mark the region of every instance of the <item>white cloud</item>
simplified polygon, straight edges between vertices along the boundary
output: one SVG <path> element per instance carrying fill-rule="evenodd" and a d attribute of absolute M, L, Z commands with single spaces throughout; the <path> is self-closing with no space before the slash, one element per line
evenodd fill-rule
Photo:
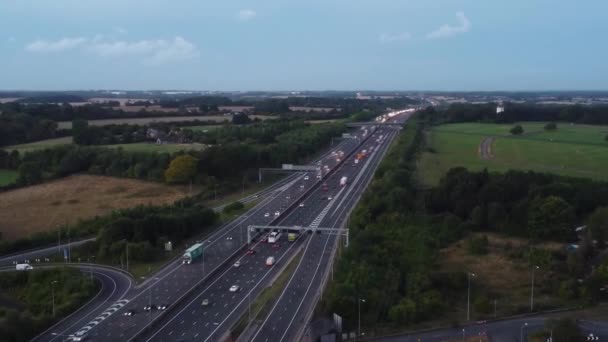
<path fill-rule="evenodd" d="M 169 62 L 190 59 L 200 56 L 198 50 L 194 44 L 179 36 L 171 40 L 143 40 L 130 42 L 126 41 L 97 42 L 89 45 L 87 49 L 101 56 L 106 57 L 142 56 L 145 64 L 150 65 L 157 65 Z"/>
<path fill-rule="evenodd" d="M 458 26 L 452 26 L 448 24 L 443 25 L 435 31 L 428 33 L 426 37 L 429 39 L 447 38 L 459 34 L 468 32 L 471 28 L 471 23 L 462 11 L 456 12 L 456 15 L 459 23 Z"/>
<path fill-rule="evenodd" d="M 31 43 L 26 46 L 26 50 L 33 52 L 56 52 L 68 50 L 73 49 L 85 43 L 87 39 L 80 37 L 75 38 L 63 38 L 59 40 L 55 41 L 41 40 L 37 40 Z"/>
<path fill-rule="evenodd" d="M 128 31 L 122 27 L 114 27 L 113 30 L 118 34 L 124 35 L 124 34 L 128 33 Z"/>
<path fill-rule="evenodd" d="M 198 57 L 200 53 L 195 45 L 182 37 L 177 36 L 172 39 L 142 40 L 137 41 L 111 40 L 103 35 L 95 35 L 92 39 L 86 38 L 66 38 L 56 41 L 39 40 L 31 43 L 26 46 L 26 50 L 33 52 L 63 51 L 76 48 L 102 57 L 113 58 L 118 58 L 130 56 L 140 57 L 145 65 L 158 65 L 171 62 L 190 59 Z"/>
<path fill-rule="evenodd" d="M 404 32 L 402 33 L 391 34 L 387 34 L 385 33 L 380 35 L 379 38 L 380 42 L 385 43 L 387 43 L 399 41 L 406 41 L 411 39 L 412 37 L 410 33 L 408 32 Z"/>
<path fill-rule="evenodd" d="M 241 21 L 247 21 L 253 18 L 257 15 L 256 11 L 249 9 L 242 9 L 244 10 L 240 10 L 237 14 L 237 19 Z"/>

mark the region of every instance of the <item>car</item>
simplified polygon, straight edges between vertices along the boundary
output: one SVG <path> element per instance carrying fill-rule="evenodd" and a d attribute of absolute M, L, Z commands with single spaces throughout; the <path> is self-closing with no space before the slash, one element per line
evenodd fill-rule
<path fill-rule="evenodd" d="M 237 268 L 240 267 L 241 264 L 240 261 L 237 261 L 232 265 Z"/>
<path fill-rule="evenodd" d="M 262 243 L 266 243 L 268 241 L 268 237 L 266 236 L 265 236 L 259 241 Z"/>
<path fill-rule="evenodd" d="M 304 189 L 306 187 L 304 185 L 300 185 L 300 189 Z"/>
<path fill-rule="evenodd" d="M 318 179 L 321 179 L 322 177 L 323 176 L 319 174 L 315 177 Z"/>
<path fill-rule="evenodd" d="M 254 251 L 256 250 L 251 249 L 247 250 L 246 254 L 249 255 L 253 255 L 257 252 Z"/>
<path fill-rule="evenodd" d="M 299 207 L 303 208 L 301 207 L 305 207 L 305 204 L 304 203 L 300 203 L 299 206 Z"/>
<path fill-rule="evenodd" d="M 339 163 L 341 160 L 340 158 L 337 158 L 336 161 L 337 162 Z"/>
<path fill-rule="evenodd" d="M 153 304 L 149 305 L 144 306 L 143 310 L 145 311 L 149 311 L 157 309 L 155 308 L 157 307 Z"/>
<path fill-rule="evenodd" d="M 274 249 L 276 249 L 280 248 L 280 244 L 275 243 L 275 244 L 272 245 L 273 250 Z"/>
<path fill-rule="evenodd" d="M 269 217 L 270 215 L 270 213 L 266 213 L 265 212 L 264 217 Z"/>
<path fill-rule="evenodd" d="M 279 211 L 275 211 L 274 216 L 280 216 L 280 212 Z"/>
<path fill-rule="evenodd" d="M 252 196 L 255 198 L 258 198 L 260 196 L 256 194 L 257 195 Z"/>
<path fill-rule="evenodd" d="M 227 235 L 226 240 L 233 240 L 233 237 L 232 236 L 228 236 Z"/>
<path fill-rule="evenodd" d="M 160 304 L 162 305 L 158 305 L 157 308 L 159 310 L 163 310 L 167 309 L 168 305 L 166 304 Z"/>
<path fill-rule="evenodd" d="M 209 299 L 203 299 L 202 303 L 201 301 L 201 306 L 209 306 L 210 302 Z"/>
<path fill-rule="evenodd" d="M 305 176 L 304 179 L 305 181 L 309 180 L 309 176 Z"/>
<path fill-rule="evenodd" d="M 129 310 L 125 312 L 122 314 L 125 316 L 133 316 L 135 314 L 135 310 Z"/>
<path fill-rule="evenodd" d="M 321 196 L 320 199 L 321 200 L 325 200 L 328 199 L 324 196 Z"/>
<path fill-rule="evenodd" d="M 334 199 L 333 198 L 332 196 L 328 196 L 327 199 L 328 200 L 330 201 Z"/>
<path fill-rule="evenodd" d="M 232 285 L 229 289 L 230 292 L 236 292 L 240 290 L 240 287 L 237 285 Z"/>
<path fill-rule="evenodd" d="M 286 198 L 288 200 L 292 199 L 291 198 L 291 196 L 287 195 Z"/>

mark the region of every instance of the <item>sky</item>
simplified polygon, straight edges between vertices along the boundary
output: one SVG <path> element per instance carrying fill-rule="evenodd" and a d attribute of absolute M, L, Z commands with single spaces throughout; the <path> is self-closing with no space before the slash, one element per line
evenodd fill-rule
<path fill-rule="evenodd" d="M 140 90 L 172 89 L 185 90 L 430 90 L 446 91 L 535 90 L 608 90 L 608 47 L 606 43 L 608 0 L 598 0 L 264 0 L 250 1 L 228 0 L 0 0 L 0 90 L 76 90 L 87 89 Z"/>

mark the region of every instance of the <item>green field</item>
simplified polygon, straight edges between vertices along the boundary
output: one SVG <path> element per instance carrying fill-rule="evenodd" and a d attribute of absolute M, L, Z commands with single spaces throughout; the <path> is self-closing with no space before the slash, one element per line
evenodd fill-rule
<path fill-rule="evenodd" d="M 121 148 L 126 151 L 133 152 L 162 152 L 171 153 L 178 152 L 184 150 L 201 150 L 205 148 L 205 145 L 201 144 L 177 144 L 169 143 L 165 144 L 143 143 L 132 143 L 130 144 L 101 145 L 98 146 L 109 148 Z"/>
<path fill-rule="evenodd" d="M 16 150 L 20 152 L 20 154 L 33 151 L 47 148 L 51 148 L 60 145 L 66 145 L 72 143 L 72 137 L 60 137 L 62 138 L 57 138 L 38 141 L 30 143 L 22 144 L 5 147 L 2 149 L 9 151 Z"/>
<path fill-rule="evenodd" d="M 17 172 L 12 170 L 0 169 L 0 186 L 2 186 L 10 184 L 16 181 L 18 177 L 18 173 Z"/>
<path fill-rule="evenodd" d="M 506 171 L 510 169 L 529 170 L 554 173 L 562 175 L 608 180 L 608 143 L 604 140 L 608 130 L 607 126 L 575 125 L 558 123 L 558 131 L 548 132 L 543 131 L 544 123 L 521 123 L 525 132 L 522 136 L 514 137 L 508 133 L 513 125 L 468 123 L 443 125 L 435 127 L 426 133 L 427 147 L 419 162 L 418 177 L 424 184 L 431 185 L 437 184 L 440 178 L 452 167 L 461 166 L 474 170 Z M 496 137 L 493 146 L 494 159 L 484 160 L 478 156 L 479 145 L 482 139 L 491 136 Z"/>

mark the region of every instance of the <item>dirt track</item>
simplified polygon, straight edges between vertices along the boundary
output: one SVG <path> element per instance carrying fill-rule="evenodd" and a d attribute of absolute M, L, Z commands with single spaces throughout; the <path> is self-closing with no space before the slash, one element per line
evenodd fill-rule
<path fill-rule="evenodd" d="M 478 152 L 480 157 L 481 158 L 485 160 L 489 160 L 494 158 L 493 149 L 492 147 L 495 139 L 495 137 L 485 137 L 480 143 Z"/>

